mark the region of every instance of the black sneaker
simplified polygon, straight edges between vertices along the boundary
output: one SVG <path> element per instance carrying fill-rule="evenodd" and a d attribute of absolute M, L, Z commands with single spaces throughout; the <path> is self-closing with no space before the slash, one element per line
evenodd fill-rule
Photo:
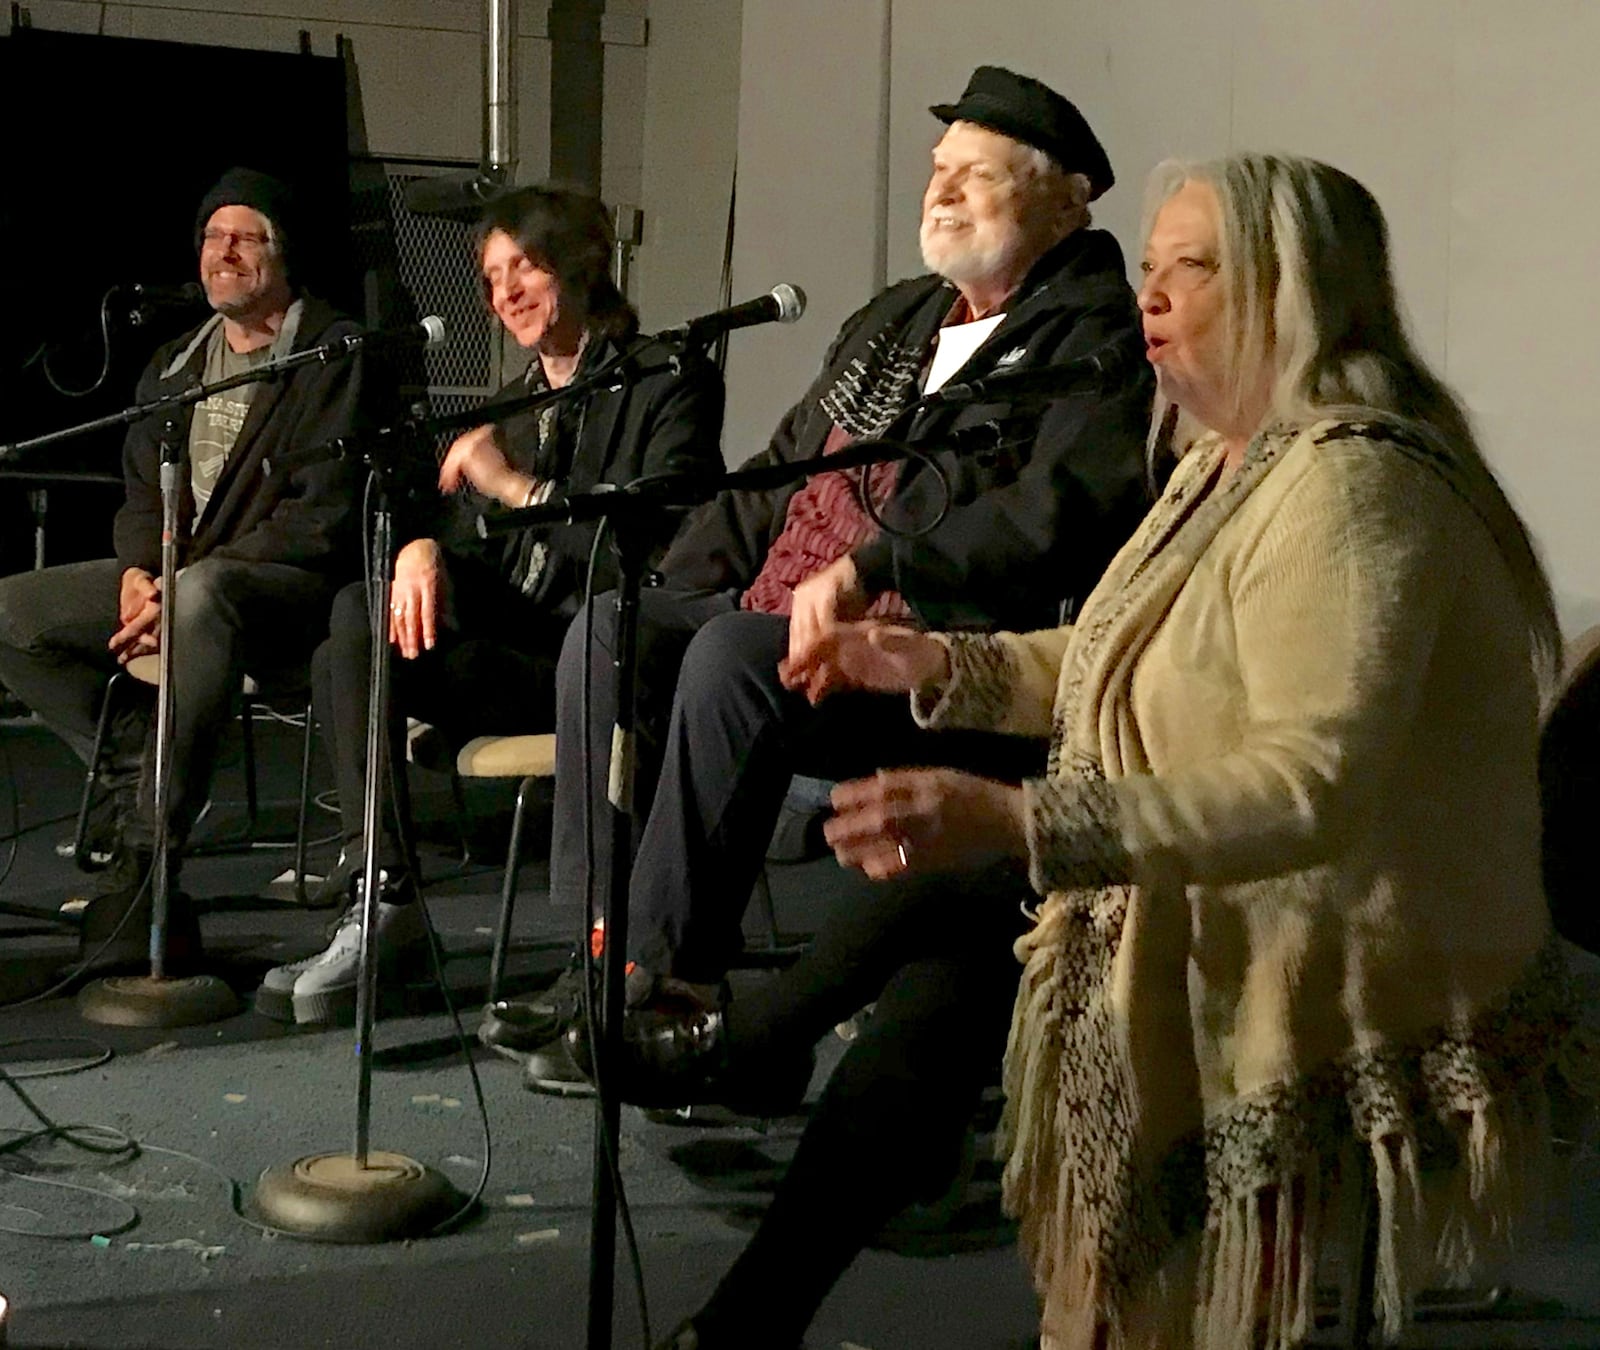
<path fill-rule="evenodd" d="M 541 992 L 517 999 L 500 1000 L 487 1006 L 478 1030 L 478 1038 L 482 1044 L 510 1057 L 519 1059 L 559 1038 L 583 1011 L 585 977 L 583 966 L 574 963 L 561 972 L 553 983 Z"/>

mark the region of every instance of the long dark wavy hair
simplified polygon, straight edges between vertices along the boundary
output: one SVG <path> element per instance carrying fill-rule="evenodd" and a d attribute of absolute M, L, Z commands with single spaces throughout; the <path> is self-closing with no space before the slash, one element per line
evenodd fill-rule
<path fill-rule="evenodd" d="M 607 208 L 600 199 L 584 191 L 553 185 L 516 188 L 495 199 L 485 210 L 472 234 L 473 257 L 480 263 L 490 234 L 504 231 L 535 263 L 555 276 L 560 287 L 562 305 L 577 311 L 584 329 L 593 335 L 626 339 L 638 332 L 638 315 L 614 283 L 610 273 L 614 237 Z"/>

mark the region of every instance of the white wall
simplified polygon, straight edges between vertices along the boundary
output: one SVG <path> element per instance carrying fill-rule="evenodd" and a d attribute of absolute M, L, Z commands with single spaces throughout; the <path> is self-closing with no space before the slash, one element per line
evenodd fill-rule
<path fill-rule="evenodd" d="M 940 129 L 925 109 L 958 93 L 974 63 L 1000 63 L 1045 79 L 1080 104 L 1106 144 L 1120 181 L 1097 206 L 1097 222 L 1115 233 L 1134 260 L 1143 177 L 1165 155 L 1208 156 L 1239 148 L 1285 150 L 1328 158 L 1369 184 L 1389 214 L 1399 284 L 1421 346 L 1476 413 L 1488 452 L 1542 544 L 1569 630 L 1600 620 L 1600 466 L 1587 425 L 1591 391 L 1599 384 L 1588 281 L 1600 256 L 1600 161 L 1591 142 L 1600 118 L 1600 87 L 1590 68 L 1600 45 L 1600 5 L 1590 0 L 1405 0 L 994 0 L 982 9 L 968 0 L 747 0 L 741 117 L 749 117 L 765 89 L 764 116 L 785 125 L 740 130 L 741 195 L 788 205 L 747 221 L 760 238 L 741 241 L 735 290 L 752 294 L 780 276 L 829 278 L 826 311 L 816 310 L 803 344 L 812 366 L 850 286 L 862 300 L 874 266 L 874 228 L 886 239 L 889 276 L 918 271 L 914 228 L 928 150 Z M 765 351 L 734 373 L 799 391 L 790 360 L 766 359 Z M 887 66 L 873 74 L 871 27 L 890 3 Z M 864 182 L 883 133 L 888 139 L 886 194 Z M 784 399 L 740 388 L 731 403 L 744 417 Z M 887 89 L 887 118 L 874 117 L 873 100 Z"/>
<path fill-rule="evenodd" d="M 643 162 L 639 201 L 644 211 L 644 239 L 635 257 L 634 294 L 646 330 L 661 329 L 718 306 L 728 205 L 738 148 L 741 0 L 651 0 L 643 120 Z"/>
<path fill-rule="evenodd" d="M 780 415 L 808 385 L 839 323 L 883 285 L 882 230 L 886 182 L 879 137 L 885 126 L 889 0 L 745 0 L 738 133 L 738 204 L 733 271 L 735 300 L 757 296 L 783 280 L 798 285 L 808 296 L 807 312 L 796 325 L 759 327 L 735 335 L 730 349 L 728 414 L 724 440 L 727 458 L 735 464 L 762 447 Z"/>

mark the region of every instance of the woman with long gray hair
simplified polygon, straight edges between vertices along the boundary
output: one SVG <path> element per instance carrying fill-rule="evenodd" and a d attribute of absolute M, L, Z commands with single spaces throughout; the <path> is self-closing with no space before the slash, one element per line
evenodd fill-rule
<path fill-rule="evenodd" d="M 1565 984 L 1539 879 L 1538 708 L 1560 642 L 1549 590 L 1528 535 L 1482 457 L 1460 404 L 1411 346 L 1396 307 L 1383 213 L 1352 177 L 1311 159 L 1239 154 L 1210 164 L 1164 164 L 1152 179 L 1140 303 L 1166 429 L 1173 409 L 1196 430 L 1164 493 L 1069 629 L 1020 635 L 935 635 L 871 623 L 836 632 L 789 672 L 816 698 L 843 687 L 909 691 L 919 720 L 1050 737 L 1049 774 L 1017 788 L 946 770 L 896 770 L 837 788 L 827 834 L 841 861 L 884 881 L 943 880 L 975 909 L 1012 901 L 966 880 L 999 864 L 1025 868 L 1037 913 L 1016 949 L 1024 965 L 1006 1060 L 1005 1183 L 1042 1301 L 1045 1350 L 1296 1347 L 1311 1334 L 1318 1255 L 1326 1239 L 1348 1239 L 1344 1271 L 1355 1271 L 1363 1200 L 1376 1207 L 1372 1294 L 1383 1330 L 1397 1334 L 1415 1292 L 1441 1272 L 1461 1277 L 1509 1235 L 1544 1140 L 1543 1075 L 1569 1025 Z"/>

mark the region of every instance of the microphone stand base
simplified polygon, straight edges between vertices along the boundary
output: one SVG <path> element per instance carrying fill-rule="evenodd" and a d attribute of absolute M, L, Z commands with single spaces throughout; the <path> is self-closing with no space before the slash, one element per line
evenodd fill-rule
<path fill-rule="evenodd" d="M 82 1019 L 98 1024 L 135 1027 L 173 1027 L 204 1024 L 228 1018 L 241 1010 L 241 1000 L 225 982 L 215 976 L 203 975 L 178 978 L 143 976 L 112 976 L 93 981 L 80 990 L 76 1003 Z"/>
<path fill-rule="evenodd" d="M 264 1171 L 255 1190 L 253 1209 L 263 1222 L 289 1236 L 329 1242 L 375 1243 L 424 1237 L 458 1210 L 464 1198 L 442 1174 L 402 1154 L 371 1150 L 363 1168 L 351 1152 L 308 1155 Z"/>

